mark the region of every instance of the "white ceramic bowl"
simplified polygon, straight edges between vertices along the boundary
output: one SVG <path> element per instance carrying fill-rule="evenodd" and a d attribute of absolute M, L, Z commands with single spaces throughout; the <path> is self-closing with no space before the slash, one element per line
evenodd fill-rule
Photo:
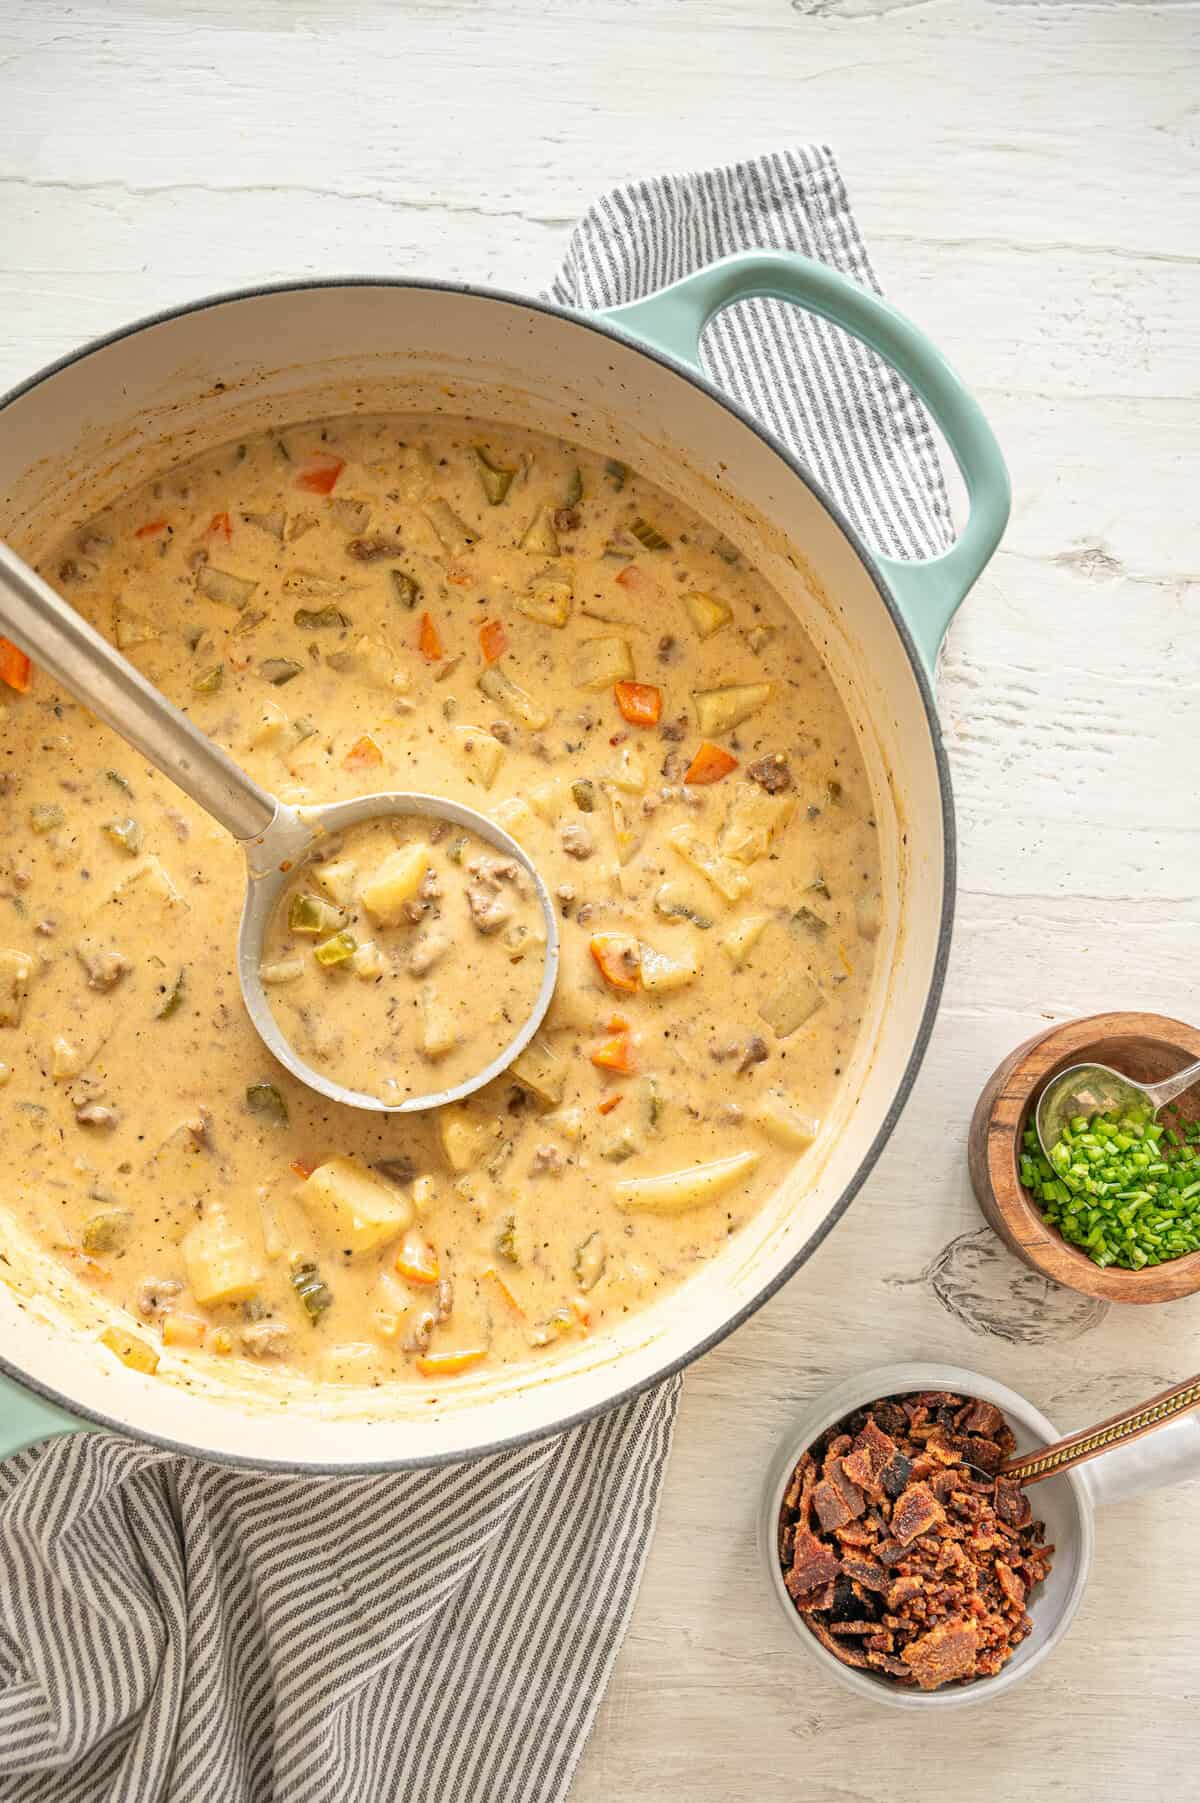
<path fill-rule="evenodd" d="M 1036 1588 L 1028 1603 L 1034 1629 L 996 1676 L 931 1692 L 909 1690 L 886 1676 L 846 1666 L 827 1650 L 807 1626 L 786 1590 L 777 1548 L 780 1511 L 790 1477 L 801 1455 L 823 1431 L 854 1409 L 887 1396 L 930 1390 L 946 1390 L 982 1399 L 999 1406 L 1016 1436 L 1019 1452 L 1060 1439 L 1056 1428 L 1026 1399 L 1000 1382 L 961 1367 L 913 1362 L 876 1368 L 852 1377 L 817 1398 L 781 1444 L 764 1489 L 759 1528 L 760 1545 L 770 1585 L 803 1650 L 829 1675 L 860 1696 L 903 1710 L 958 1710 L 995 1699 L 1030 1675 L 1068 1631 L 1082 1598 L 1093 1554 L 1093 1496 L 1082 1467 L 1040 1483 L 1029 1494 L 1035 1517 L 1046 1522 L 1046 1540 L 1056 1548 L 1048 1581 Z"/>

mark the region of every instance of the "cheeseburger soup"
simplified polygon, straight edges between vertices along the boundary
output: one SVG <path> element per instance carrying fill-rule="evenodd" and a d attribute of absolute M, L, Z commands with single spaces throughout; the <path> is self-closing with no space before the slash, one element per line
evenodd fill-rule
<path fill-rule="evenodd" d="M 117 1311 L 105 1341 L 127 1364 L 186 1377 L 190 1361 L 269 1361 L 320 1380 L 436 1386 L 466 1370 L 542 1360 L 653 1301 L 698 1269 L 763 1202 L 815 1136 L 852 1051 L 871 979 L 880 877 L 870 794 L 851 725 L 813 647 L 763 579 L 707 525 L 621 464 L 545 438 L 474 422 L 395 416 L 328 420 L 248 439 L 175 469 L 72 532 L 42 566 L 47 577 L 211 737 L 286 801 L 313 804 L 396 787 L 444 794 L 489 814 L 531 853 L 560 912 L 562 971 L 544 1027 L 507 1074 L 460 1106 L 395 1118 L 327 1103 L 275 1065 L 244 1014 L 234 966 L 244 860 L 224 832 L 18 654 L 0 646 L 0 1092 L 8 1210 Z M 484 848 L 378 821 L 355 831 L 301 873 L 268 950 L 276 1015 L 302 1051 L 356 1082 L 443 1087 L 506 1041 L 541 980 L 536 904 Z"/>
<path fill-rule="evenodd" d="M 436 820 L 393 818 L 368 821 L 321 844 L 286 889 L 269 927 L 260 976 L 282 1034 L 307 1062 L 347 1087 L 396 1105 L 413 1096 L 452 1089 L 483 1070 L 505 1050 L 533 1010 L 543 980 L 546 945 L 543 913 L 530 875 L 514 857 L 500 855 L 475 834 Z"/>

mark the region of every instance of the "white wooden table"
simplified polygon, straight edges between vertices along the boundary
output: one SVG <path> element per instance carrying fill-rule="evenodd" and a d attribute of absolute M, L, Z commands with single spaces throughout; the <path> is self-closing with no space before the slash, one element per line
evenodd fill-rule
<path fill-rule="evenodd" d="M 1017 505 L 1005 547 L 953 630 L 941 685 L 963 844 L 958 929 L 940 1025 L 905 1118 L 849 1217 L 784 1293 L 690 1375 L 658 1533 L 634 1622 L 574 1787 L 575 1803 L 849 1802 L 921 1797 L 1123 1798 L 1196 1794 L 1200 1587 L 1195 1487 L 1121 1505 L 1101 1518 L 1095 1578 L 1073 1633 L 1036 1681 L 929 1745 L 922 1724 L 860 1706 L 799 1662 L 755 1566 L 751 1528 L 763 1464 L 803 1398 L 845 1370 L 911 1353 L 982 1367 L 1026 1392 L 1065 1429 L 1152 1392 L 1196 1367 L 1200 1301 L 1151 1311 L 1089 1308 L 1022 1271 L 981 1228 L 963 1164 L 966 1123 L 978 1088 L 998 1058 L 1043 1021 L 1125 1005 L 1199 1017 L 1200 745 L 1200 330 L 1196 80 L 1200 17 L 1193 8 L 1112 0 L 569 0 L 3 0 L 0 20 L 0 387 L 119 321 L 211 289 L 298 273 L 412 270 L 536 288 L 552 273 L 573 218 L 597 189 L 644 172 L 721 162 L 784 142 L 823 140 L 835 146 L 886 291 L 939 341 L 983 401 L 1011 461 Z"/>

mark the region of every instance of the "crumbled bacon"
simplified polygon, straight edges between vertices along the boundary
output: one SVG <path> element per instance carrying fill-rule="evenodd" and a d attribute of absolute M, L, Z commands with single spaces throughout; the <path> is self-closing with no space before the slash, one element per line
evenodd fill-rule
<path fill-rule="evenodd" d="M 1027 1598 L 1050 1569 L 1052 1551 L 1021 1487 L 996 1473 L 1015 1450 L 1015 1437 L 995 1406 L 944 1392 L 886 1398 L 834 1425 L 802 1456 L 789 1482 L 781 1514 L 779 1548 L 787 1589 L 811 1631 L 841 1662 L 917 1689 L 929 1690 L 996 1674 L 1032 1629 Z"/>

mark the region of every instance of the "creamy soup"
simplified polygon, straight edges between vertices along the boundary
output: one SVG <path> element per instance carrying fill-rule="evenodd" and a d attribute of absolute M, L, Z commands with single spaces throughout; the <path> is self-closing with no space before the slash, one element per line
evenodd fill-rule
<path fill-rule="evenodd" d="M 507 1074 L 460 1107 L 390 1119 L 334 1106 L 275 1065 L 243 1013 L 234 964 L 244 861 L 227 836 L 45 676 L 8 655 L 0 746 L 0 1044 L 7 1208 L 119 1312 L 108 1342 L 128 1362 L 185 1379 L 194 1362 L 273 1360 L 326 1380 L 433 1384 L 471 1367 L 542 1359 L 653 1301 L 694 1272 L 752 1215 L 814 1138 L 853 1050 L 871 980 L 880 872 L 871 797 L 852 727 L 815 649 L 762 577 L 707 525 L 621 464 L 548 439 L 480 423 L 395 416 L 322 421 L 235 444 L 171 471 L 71 533 L 42 567 L 80 610 L 266 786 L 298 805 L 399 787 L 441 793 L 488 812 L 531 854 L 558 907 L 563 965 L 545 1028 Z"/>
<path fill-rule="evenodd" d="M 480 1073 L 505 1051 L 531 1012 L 542 984 L 546 943 L 542 909 L 530 874 L 515 857 L 500 855 L 476 834 L 427 819 L 370 820 L 325 843 L 288 884 L 268 931 L 260 973 L 278 1027 L 303 1058 L 344 1086 L 392 1103 L 453 1088 Z"/>

